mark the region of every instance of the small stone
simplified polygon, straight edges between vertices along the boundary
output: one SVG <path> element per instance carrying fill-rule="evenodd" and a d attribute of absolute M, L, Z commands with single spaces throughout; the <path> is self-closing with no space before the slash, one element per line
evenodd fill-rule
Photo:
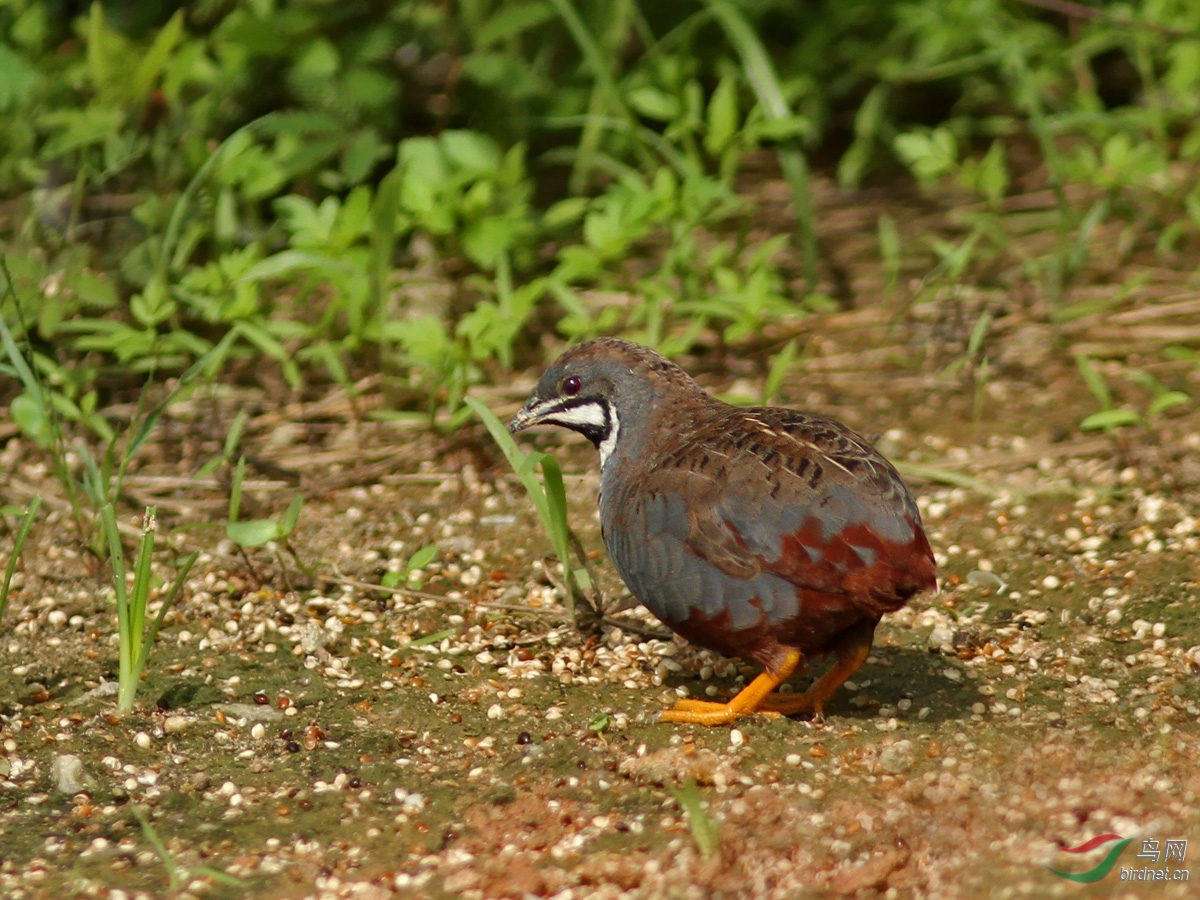
<path fill-rule="evenodd" d="M 324 648 L 332 642 L 333 638 L 319 623 L 310 619 L 304 623 L 301 629 L 300 642 L 302 650 L 307 654 L 315 653 L 317 649 Z"/>
<path fill-rule="evenodd" d="M 729 735 L 730 743 L 734 748 L 739 748 L 745 744 L 745 735 L 738 729 L 735 728 L 731 730 Z"/>
<path fill-rule="evenodd" d="M 66 794 L 75 794 L 85 789 L 85 773 L 82 759 L 77 756 L 68 754 L 63 754 L 55 757 L 51 764 L 51 776 L 57 791 Z"/>
<path fill-rule="evenodd" d="M 168 733 L 179 733 L 187 729 L 191 723 L 187 717 L 179 715 L 170 715 L 164 720 L 163 725 L 164 731 Z"/>
<path fill-rule="evenodd" d="M 932 649 L 950 652 L 953 650 L 954 629 L 948 624 L 944 623 L 940 623 L 935 625 L 931 631 L 927 640 L 928 646 Z"/>
<path fill-rule="evenodd" d="M 889 774 L 899 774 L 908 770 L 913 765 L 913 759 L 911 751 L 911 743 L 907 741 L 902 741 L 884 747 L 880 754 L 880 767 Z"/>
<path fill-rule="evenodd" d="M 134 741 L 139 748 L 144 749 L 149 749 L 152 745 L 152 739 L 146 732 L 137 732 L 134 737 Z"/>

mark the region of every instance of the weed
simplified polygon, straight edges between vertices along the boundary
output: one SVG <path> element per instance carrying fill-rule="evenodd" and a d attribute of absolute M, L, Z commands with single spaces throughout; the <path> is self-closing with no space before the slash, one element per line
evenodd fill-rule
<path fill-rule="evenodd" d="M 311 577 L 314 567 L 304 565 L 299 556 L 288 541 L 297 526 L 304 501 L 303 495 L 298 492 L 294 493 L 288 507 L 281 517 L 240 520 L 240 515 L 246 460 L 241 456 L 234 468 L 231 483 L 227 522 L 225 528 L 226 536 L 238 547 L 247 563 L 254 569 L 245 550 L 269 544 L 274 553 L 282 575 L 286 578 L 287 570 L 280 552 L 286 550 L 301 571 Z"/>
<path fill-rule="evenodd" d="M 699 789 L 694 781 L 690 778 L 677 788 L 671 786 L 669 789 L 686 815 L 693 839 L 702 858 L 709 859 L 718 852 L 720 844 L 720 822 L 706 813 Z"/>
<path fill-rule="evenodd" d="M 129 808 L 146 838 L 162 862 L 167 871 L 171 892 L 179 892 L 189 879 L 196 876 L 204 876 L 228 887 L 247 888 L 247 882 L 218 869 L 208 866 L 182 866 L 175 858 L 151 824 L 147 812 L 136 805 L 131 804 Z"/>
<path fill-rule="evenodd" d="M 101 512 L 101 520 L 108 545 L 118 616 L 118 708 L 124 712 L 132 709 L 137 689 L 151 649 L 167 613 L 179 594 L 198 552 L 189 555 L 179 564 L 175 580 L 163 597 L 159 611 L 147 630 L 146 613 L 153 580 L 152 565 L 156 526 L 155 508 L 147 507 L 143 521 L 141 542 L 133 576 L 132 594 L 126 580 L 125 556 L 113 506 L 106 503 Z"/>
<path fill-rule="evenodd" d="M 529 494 L 562 567 L 564 579 L 564 601 L 571 623 L 576 624 L 576 603 L 583 591 L 591 589 L 591 580 L 585 564 L 575 568 L 571 560 L 571 537 L 566 512 L 566 496 L 560 467 L 554 457 L 540 452 L 524 453 L 498 418 L 478 400 L 469 397 L 464 401 L 483 423 L 502 451 Z M 540 482 L 534 473 L 537 467 L 541 468 L 543 478 Z"/>
<path fill-rule="evenodd" d="M 1077 355 L 1076 364 L 1084 381 L 1100 406 L 1100 410 L 1085 417 L 1079 424 L 1080 429 L 1086 431 L 1103 431 L 1111 433 L 1124 426 L 1144 424 L 1167 410 L 1189 402 L 1192 397 L 1185 392 L 1167 388 L 1149 373 L 1139 370 L 1130 369 L 1124 373 L 1130 380 L 1153 395 L 1144 414 L 1127 407 L 1117 407 L 1110 387 L 1092 361 L 1087 356 Z"/>
<path fill-rule="evenodd" d="M 769 405 L 777 401 L 785 379 L 798 354 L 798 342 L 794 340 L 786 345 L 772 360 L 763 383 L 760 399 L 761 405 Z"/>
<path fill-rule="evenodd" d="M 437 556 L 439 552 L 438 545 L 430 544 L 420 548 L 411 555 L 402 569 L 387 571 L 381 581 L 382 586 L 389 588 L 402 587 L 413 589 L 421 589 L 423 571 Z"/>
<path fill-rule="evenodd" d="M 34 497 L 24 511 L 20 525 L 15 536 L 6 567 L 3 582 L 0 586 L 0 621 L 1 623 L 7 607 L 11 584 L 21 554 L 43 499 L 39 495 Z"/>

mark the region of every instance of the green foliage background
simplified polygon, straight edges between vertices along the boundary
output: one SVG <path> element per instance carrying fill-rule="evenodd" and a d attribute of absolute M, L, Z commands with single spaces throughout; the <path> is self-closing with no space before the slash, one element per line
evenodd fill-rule
<path fill-rule="evenodd" d="M 377 3 L 208 0 L 189 5 L 0 0 L 0 230 L 12 279 L 1 303 L 6 323 L 53 389 L 58 416 L 108 440 L 103 388 L 181 371 L 232 335 L 208 369 L 210 376 L 265 357 L 292 389 L 380 370 L 411 388 L 412 408 L 454 425 L 469 385 L 538 359 L 536 338 L 622 331 L 676 353 L 709 331 L 725 342 L 752 346 L 761 329 L 828 306 L 808 180 L 817 169 L 846 189 L 911 182 L 927 191 L 962 190 L 983 207 L 956 244 L 939 247 L 939 278 L 968 279 L 983 247 L 1003 250 L 1006 197 L 1017 177 L 1048 187 L 1057 196 L 1052 251 L 1022 263 L 1055 309 L 1062 307 L 1100 223 L 1121 218 L 1168 254 L 1196 244 L 1200 199 L 1195 162 L 1200 153 L 1200 7 L 1190 0 L 1098 3 L 1089 10 L 1046 0 L 844 0 L 798 4 L 781 0 L 550 0 Z M 789 182 L 793 216 L 765 243 L 736 187 L 747 154 L 765 152 Z M 15 380 L 1 398 L 27 433 L 45 440 L 44 425 Z M 883 264 L 894 266 L 902 250 L 895 224 L 884 214 L 878 225 Z M 588 291 L 631 292 L 638 302 L 618 307 L 585 302 Z"/>

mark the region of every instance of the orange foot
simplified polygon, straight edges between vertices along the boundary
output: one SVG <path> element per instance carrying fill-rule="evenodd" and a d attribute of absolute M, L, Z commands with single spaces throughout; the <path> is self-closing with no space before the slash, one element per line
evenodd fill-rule
<path fill-rule="evenodd" d="M 799 695 L 774 693 L 763 698 L 759 705 L 759 709 L 787 716 L 809 714 L 817 721 L 823 720 L 824 706 L 841 685 L 863 664 L 870 652 L 870 634 L 863 643 L 862 635 L 853 635 L 836 648 L 837 659 L 834 665 L 804 693 Z"/>
<path fill-rule="evenodd" d="M 868 622 L 846 634 L 835 648 L 836 662 L 825 674 L 801 695 L 775 693 L 775 689 L 796 669 L 801 657 L 798 651 L 790 650 L 783 664 L 777 672 L 765 671 L 727 703 L 719 703 L 687 699 L 678 700 L 675 707 L 660 714 L 660 721 L 711 726 L 728 724 L 743 716 L 756 713 L 772 716 L 810 714 L 817 720 L 822 719 L 824 706 L 836 691 L 865 661 L 870 652 L 875 622 Z"/>
<path fill-rule="evenodd" d="M 727 703 L 720 703 L 688 699 L 678 700 L 673 709 L 662 711 L 659 721 L 710 726 L 729 724 L 742 717 L 759 711 L 764 701 L 797 667 L 801 657 L 798 651 L 790 649 L 782 665 L 776 672 L 764 671 Z M 768 708 L 767 714 L 778 715 L 778 711 Z"/>

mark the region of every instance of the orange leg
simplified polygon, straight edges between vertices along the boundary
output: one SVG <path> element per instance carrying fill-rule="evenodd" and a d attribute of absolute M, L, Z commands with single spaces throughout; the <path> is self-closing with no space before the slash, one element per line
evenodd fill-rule
<path fill-rule="evenodd" d="M 679 700 L 673 709 L 662 711 L 659 721 L 712 726 L 728 724 L 743 716 L 756 712 L 776 687 L 791 675 L 801 660 L 799 651 L 789 650 L 783 664 L 776 672 L 764 671 L 727 703 L 722 703 L 685 699 Z"/>
<path fill-rule="evenodd" d="M 847 679 L 862 666 L 870 652 L 874 630 L 874 622 L 869 628 L 857 629 L 844 637 L 836 648 L 836 663 L 802 695 L 774 694 L 761 698 L 759 709 L 789 715 L 810 713 L 816 718 L 822 718 L 824 705 Z"/>

